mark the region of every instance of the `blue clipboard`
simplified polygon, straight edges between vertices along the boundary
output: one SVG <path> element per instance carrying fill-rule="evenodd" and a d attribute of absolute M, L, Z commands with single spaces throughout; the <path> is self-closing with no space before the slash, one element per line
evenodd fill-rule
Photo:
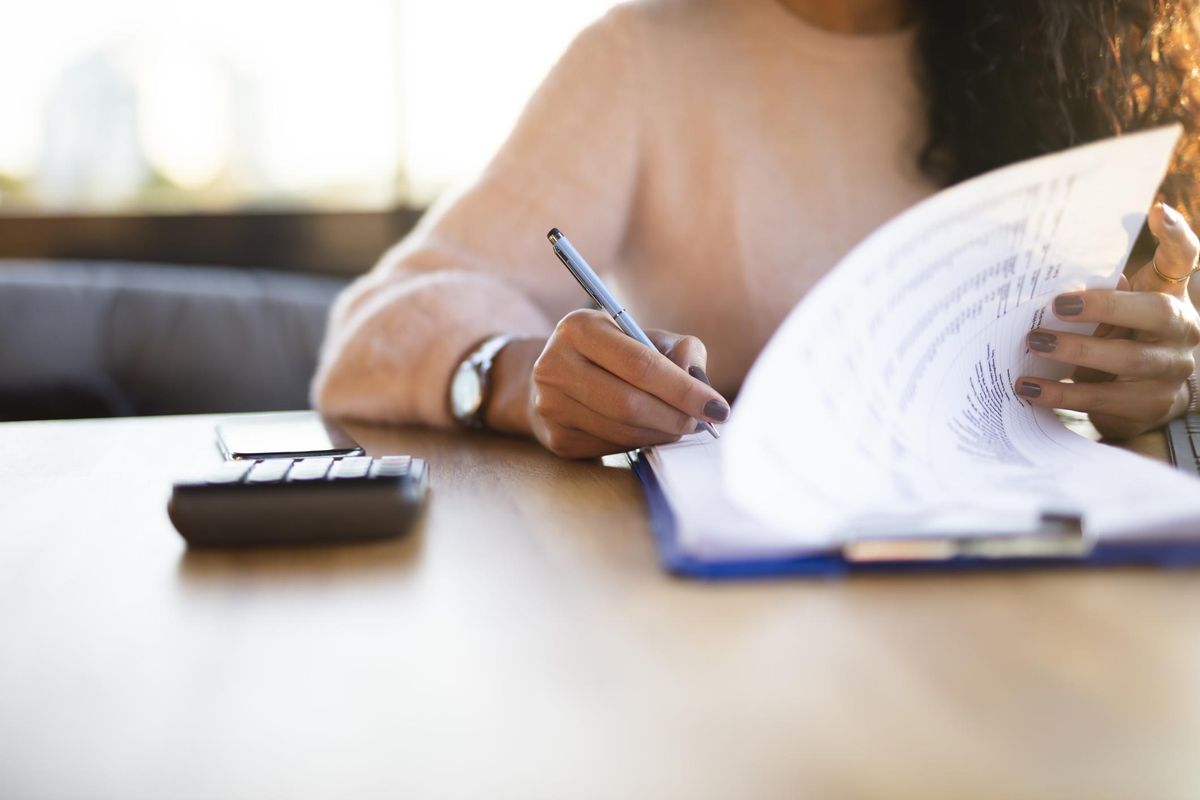
<path fill-rule="evenodd" d="M 665 570 L 677 576 L 705 580 L 737 580 L 794 577 L 810 578 L 837 577 L 853 574 L 1008 569 L 1017 568 L 1065 568 L 1131 566 L 1148 566 L 1162 568 L 1200 567 L 1200 530 L 1195 541 L 1171 542 L 1139 541 L 1097 544 L 1084 556 L 1042 556 L 1011 558 L 964 556 L 924 561 L 907 560 L 858 562 L 847 559 L 840 551 L 780 557 L 707 560 L 686 551 L 679 545 L 675 515 L 649 462 L 636 451 L 628 454 L 632 469 L 642 485 L 659 560 Z"/>

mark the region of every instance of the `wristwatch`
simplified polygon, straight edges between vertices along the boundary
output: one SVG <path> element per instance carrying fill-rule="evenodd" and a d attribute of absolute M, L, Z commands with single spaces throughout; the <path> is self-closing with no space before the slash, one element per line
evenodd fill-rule
<path fill-rule="evenodd" d="M 452 417 L 464 427 L 481 430 L 484 426 L 484 416 L 492 387 L 491 375 L 496 356 L 514 337 L 504 335 L 496 335 L 485 340 L 474 349 L 460 362 L 451 379 L 449 389 L 449 406 Z"/>

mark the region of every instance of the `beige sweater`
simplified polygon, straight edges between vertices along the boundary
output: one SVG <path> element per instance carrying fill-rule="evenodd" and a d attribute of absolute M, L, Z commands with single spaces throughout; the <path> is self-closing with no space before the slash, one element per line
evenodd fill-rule
<path fill-rule="evenodd" d="M 544 236 L 553 225 L 563 229 L 643 326 L 699 335 L 709 350 L 708 374 L 720 392 L 734 393 L 763 344 L 793 305 L 850 247 L 883 222 L 934 189 L 917 171 L 914 160 L 923 134 L 921 100 L 910 67 L 913 32 L 852 38 L 808 26 L 774 0 L 641 0 L 618 7 L 580 34 L 533 97 L 510 137 L 474 185 L 430 211 L 416 230 L 342 294 L 334 308 L 313 391 L 315 405 L 332 414 L 384 422 L 449 423 L 446 388 L 456 362 L 472 344 L 493 333 L 546 334 L 567 311 L 588 304 L 580 289 L 554 256 Z"/>

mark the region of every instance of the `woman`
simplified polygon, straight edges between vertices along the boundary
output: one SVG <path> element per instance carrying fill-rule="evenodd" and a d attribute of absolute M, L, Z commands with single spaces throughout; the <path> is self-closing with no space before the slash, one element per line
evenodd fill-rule
<path fill-rule="evenodd" d="M 314 390 L 315 403 L 327 413 L 385 422 L 452 423 L 532 436 L 560 456 L 585 457 L 673 440 L 705 421 L 719 422 L 756 354 L 791 307 L 846 251 L 875 227 L 942 186 L 1013 161 L 1124 131 L 1176 119 L 1189 131 L 1165 193 L 1167 201 L 1188 210 L 1195 153 L 1190 5 L 1166 0 L 1039 0 L 963 3 L 957 0 L 646 0 L 618 7 L 580 35 L 533 98 L 510 138 L 472 188 L 434 212 L 336 303 Z M 1073 385 L 1023 377 L 1015 389 L 1036 404 L 1087 411 L 1105 434 L 1127 436 L 1158 425 L 1189 407 L 1200 323 L 1182 288 L 1196 261 L 1197 241 L 1181 214 L 1156 205 L 1148 226 L 1159 242 L 1153 261 L 1120 291 L 1064 294 L 1054 305 L 1062 318 L 1103 323 L 1095 338 L 1034 331 L 1031 349 L 1082 369 Z M 624 337 L 602 312 L 579 309 L 585 298 L 548 249 L 544 231 L 561 226 L 643 324 L 662 354 Z"/>

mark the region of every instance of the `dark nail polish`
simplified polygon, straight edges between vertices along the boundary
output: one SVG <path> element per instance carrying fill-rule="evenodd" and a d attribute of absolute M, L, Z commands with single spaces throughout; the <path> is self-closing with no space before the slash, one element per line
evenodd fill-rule
<path fill-rule="evenodd" d="M 706 384 L 711 384 L 705 372 L 705 370 L 698 366 L 692 366 L 688 368 L 688 374 Z"/>
<path fill-rule="evenodd" d="M 698 422 L 694 428 L 693 433 L 701 433 L 707 430 L 702 422 Z"/>
<path fill-rule="evenodd" d="M 718 422 L 724 422 L 727 418 L 729 414 L 729 406 L 722 401 L 714 399 L 707 402 L 704 407 L 703 412 L 706 417 Z"/>
<path fill-rule="evenodd" d="M 1018 390 L 1018 394 L 1021 396 L 1031 398 L 1036 398 L 1040 396 L 1042 391 L 1041 387 L 1038 384 L 1026 381 L 1022 381 L 1019 385 Z"/>
<path fill-rule="evenodd" d="M 1031 350 L 1048 353 L 1055 351 L 1057 344 L 1057 338 L 1053 333 L 1037 332 L 1029 333 L 1026 339 Z"/>
<path fill-rule="evenodd" d="M 1084 304 L 1083 298 L 1076 295 L 1061 295 L 1054 300 L 1054 312 L 1060 316 L 1073 316 L 1078 315 L 1082 312 Z"/>

